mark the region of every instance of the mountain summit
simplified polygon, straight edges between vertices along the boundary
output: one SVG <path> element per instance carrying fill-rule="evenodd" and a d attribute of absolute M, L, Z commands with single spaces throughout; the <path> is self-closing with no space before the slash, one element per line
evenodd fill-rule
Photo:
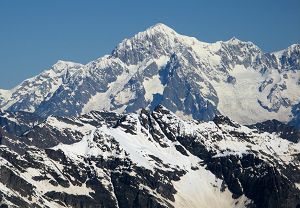
<path fill-rule="evenodd" d="M 177 33 L 166 25 L 159 23 L 136 35 L 121 42 L 110 54 L 84 65 L 60 61 L 50 69 L 33 78 L 26 80 L 14 88 L 8 91 L 0 90 L 0 109 L 11 111 L 24 111 L 35 112 L 46 117 L 52 114 L 62 116 L 75 116 L 95 110 L 110 110 L 122 113 L 135 112 L 143 107 L 151 110 L 158 104 L 162 104 L 175 113 L 183 117 L 191 117 L 201 120 L 211 120 L 215 115 L 220 113 L 229 117 L 238 122 L 245 124 L 251 124 L 271 119 L 276 119 L 285 123 L 290 122 L 295 126 L 300 128 L 300 54 L 299 45 L 295 44 L 281 51 L 272 53 L 264 53 L 261 49 L 251 42 L 244 42 L 235 38 L 228 41 L 219 41 L 215 43 L 204 43 L 195 38 L 182 35 Z"/>

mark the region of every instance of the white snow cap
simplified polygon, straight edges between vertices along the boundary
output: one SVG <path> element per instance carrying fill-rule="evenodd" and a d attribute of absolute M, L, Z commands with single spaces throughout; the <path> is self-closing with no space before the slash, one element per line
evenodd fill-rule
<path fill-rule="evenodd" d="M 148 28 L 145 32 L 150 31 L 160 31 L 160 32 L 162 31 L 170 33 L 176 33 L 175 30 L 174 30 L 168 26 L 162 23 L 158 23 Z"/>
<path fill-rule="evenodd" d="M 51 68 L 54 72 L 60 72 L 68 68 L 78 68 L 84 65 L 82 65 L 82 64 L 69 61 L 58 60 Z"/>

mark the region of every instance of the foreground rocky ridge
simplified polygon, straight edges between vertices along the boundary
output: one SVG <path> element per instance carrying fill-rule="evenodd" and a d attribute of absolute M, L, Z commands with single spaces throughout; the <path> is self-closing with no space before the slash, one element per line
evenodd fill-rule
<path fill-rule="evenodd" d="M 204 43 L 195 38 L 182 35 L 163 24 L 157 24 L 120 43 L 111 54 L 92 61 L 85 65 L 69 62 L 59 61 L 48 70 L 33 78 L 26 80 L 11 90 L 0 90 L 0 108 L 4 110 L 35 112 L 46 119 L 49 115 L 64 116 L 76 116 L 87 113 L 93 110 L 105 110 L 123 113 L 135 112 L 142 108 L 153 110 L 156 105 L 162 104 L 178 115 L 190 117 L 200 120 L 212 120 L 216 114 L 221 113 L 242 124 L 252 124 L 272 119 L 291 124 L 300 129 L 300 48 L 299 44 L 295 44 L 281 51 L 272 53 L 265 53 L 257 46 L 250 42 L 246 42 L 233 38 L 227 41 L 219 41 L 215 43 Z M 99 98 L 103 102 L 98 102 Z"/>
<path fill-rule="evenodd" d="M 152 112 L 143 109 L 139 114 L 118 114 L 111 112 L 100 112 L 94 111 L 78 117 L 59 117 L 51 116 L 44 120 L 31 121 L 34 125 L 29 125 L 23 133 L 10 131 L 6 126 L 2 126 L 0 134 L 0 206 L 5 207 L 191 207 L 295 207 L 300 205 L 300 148 L 299 143 L 291 142 L 276 135 L 262 132 L 238 124 L 224 116 L 217 116 L 213 121 L 201 122 L 194 120 L 183 120 L 161 105 Z M 15 122 L 15 126 L 24 124 L 18 122 L 19 113 L 14 120 L 12 115 L 4 114 Z"/>

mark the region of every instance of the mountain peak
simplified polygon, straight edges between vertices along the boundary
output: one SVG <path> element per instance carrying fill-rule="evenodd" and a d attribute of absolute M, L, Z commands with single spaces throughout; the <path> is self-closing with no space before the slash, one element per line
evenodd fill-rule
<path fill-rule="evenodd" d="M 59 60 L 52 66 L 54 67 L 67 66 L 65 65 L 71 66 L 78 65 L 82 65 L 82 64 L 69 61 Z"/>
<path fill-rule="evenodd" d="M 228 43 L 232 45 L 237 45 L 241 44 L 254 45 L 253 43 L 249 41 L 245 41 L 241 40 L 234 36 L 232 38 L 227 41 L 224 42 L 227 43 Z"/>
<path fill-rule="evenodd" d="M 170 39 L 171 39 L 175 36 L 176 36 L 180 35 L 174 30 L 166 25 L 162 23 L 158 23 L 148 28 L 144 31 L 142 31 L 136 34 L 133 38 L 134 39 L 141 39 L 154 37 L 159 36 L 164 36 Z"/>
<path fill-rule="evenodd" d="M 300 48 L 300 44 L 293 44 L 291 45 L 286 49 L 294 51 L 292 50 L 298 50 L 299 52 Z"/>
<path fill-rule="evenodd" d="M 173 29 L 166 25 L 162 23 L 158 23 L 152 26 L 147 29 L 146 30 L 145 32 L 149 31 L 158 32 L 165 32 L 172 33 L 176 33 Z"/>
<path fill-rule="evenodd" d="M 224 42 L 227 43 L 228 43 L 232 45 L 237 45 L 244 44 L 242 45 L 246 44 L 244 45 L 254 46 L 258 48 L 253 42 L 249 41 L 244 41 L 239 39 L 234 36 L 235 37 L 233 37 L 227 41 Z"/>
<path fill-rule="evenodd" d="M 156 24 L 150 27 L 150 28 L 157 27 L 161 27 L 170 28 L 168 26 L 163 23 L 156 23 Z"/>
<path fill-rule="evenodd" d="M 240 44 L 238 43 L 243 42 L 237 38 L 235 36 L 233 37 L 229 40 L 227 41 L 235 44 Z"/>
<path fill-rule="evenodd" d="M 118 45 L 112 53 L 112 56 L 117 57 L 125 63 L 128 64 L 136 64 L 141 61 L 150 56 L 156 58 L 160 57 L 160 56 L 172 53 L 176 40 L 181 39 L 179 34 L 169 27 L 161 23 L 156 24 L 150 27 L 144 31 L 138 33 L 132 37 L 124 40 Z"/>
<path fill-rule="evenodd" d="M 58 60 L 51 68 L 54 72 L 59 73 L 65 70 L 65 69 L 74 68 L 79 68 L 84 65 L 82 65 L 82 64 L 69 61 Z"/>

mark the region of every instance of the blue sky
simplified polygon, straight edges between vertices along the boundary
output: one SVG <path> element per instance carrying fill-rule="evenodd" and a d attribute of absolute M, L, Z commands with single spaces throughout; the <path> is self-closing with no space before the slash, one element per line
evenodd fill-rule
<path fill-rule="evenodd" d="M 300 0 L 287 0 L 283 1 L 275 0 L 209 0 L 205 1 L 195 0 L 184 0 L 180 1 L 172 0 L 153 0 L 149 1 L 135 0 L 112 0 L 108 1 L 92 0 L 50 0 L 46 1 L 36 0 L 0 0 L 0 88 L 9 89 L 25 79 L 37 74 L 51 66 L 59 59 L 85 63 L 106 54 L 110 53 L 121 40 L 147 28 L 152 25 L 161 22 L 171 27 L 180 33 L 195 37 L 201 41 L 212 42 L 229 39 L 234 36 L 242 40 L 250 40 L 267 52 L 283 49 L 294 43 L 300 43 Z"/>

